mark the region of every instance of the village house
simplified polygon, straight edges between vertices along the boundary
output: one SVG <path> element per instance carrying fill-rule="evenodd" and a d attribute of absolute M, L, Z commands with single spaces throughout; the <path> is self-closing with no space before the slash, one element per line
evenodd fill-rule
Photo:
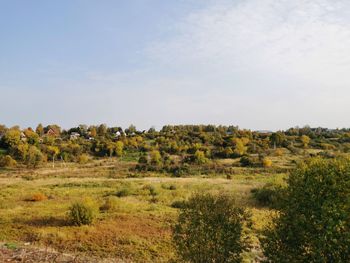
<path fill-rule="evenodd" d="M 72 132 L 70 135 L 70 140 L 75 140 L 79 138 L 80 136 L 81 135 L 77 132 Z"/>

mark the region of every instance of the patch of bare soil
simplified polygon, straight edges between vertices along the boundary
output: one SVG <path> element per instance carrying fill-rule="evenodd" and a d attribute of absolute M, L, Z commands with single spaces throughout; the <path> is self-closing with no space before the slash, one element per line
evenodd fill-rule
<path fill-rule="evenodd" d="M 7 262 L 12 263 L 16 263 L 20 262 L 27 263 L 126 263 L 128 262 L 118 259 L 104 259 L 104 260 L 68 254 L 60 253 L 51 249 L 45 249 L 30 247 L 13 248 L 9 248 L 3 244 L 0 244 L 0 262 L 3 263 Z"/>

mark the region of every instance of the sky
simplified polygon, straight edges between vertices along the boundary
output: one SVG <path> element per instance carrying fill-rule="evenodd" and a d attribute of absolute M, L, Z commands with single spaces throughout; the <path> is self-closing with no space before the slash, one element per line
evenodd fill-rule
<path fill-rule="evenodd" d="M 278 130 L 296 126 L 305 126 L 335 128 L 350 127 L 350 1 L 346 0 L 153 0 L 63 0 L 57 1 L 35 0 L 0 0 L 0 122 L 9 126 L 35 127 L 39 122 L 46 125 L 56 123 L 67 129 L 82 124 L 100 124 L 127 127 L 131 124 L 142 130 L 152 126 L 159 128 L 168 124 L 212 124 L 233 125 L 254 130 Z"/>

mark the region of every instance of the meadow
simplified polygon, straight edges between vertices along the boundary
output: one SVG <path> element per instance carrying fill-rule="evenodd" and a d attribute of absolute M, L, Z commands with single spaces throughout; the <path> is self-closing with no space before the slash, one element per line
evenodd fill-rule
<path fill-rule="evenodd" d="M 178 211 L 177 205 L 196 192 L 202 192 L 206 191 L 215 193 L 224 192 L 232 194 L 240 205 L 248 207 L 252 213 L 255 230 L 252 234 L 252 238 L 255 242 L 255 248 L 244 256 L 248 263 L 258 259 L 261 255 L 257 238 L 259 231 L 268 221 L 269 216 L 273 211 L 257 205 L 251 194 L 252 189 L 261 187 L 267 183 L 282 179 L 285 174 L 238 174 L 229 179 L 224 176 L 210 177 L 204 175 L 193 177 L 183 177 L 179 178 L 169 177 L 159 174 L 149 174 L 147 177 L 129 174 L 127 168 L 133 163 L 110 158 L 95 161 L 85 165 L 70 164 L 58 165 L 53 169 L 50 165 L 34 170 L 23 169 L 15 170 L 2 170 L 0 176 L 0 240 L 14 246 L 22 246 L 26 243 L 38 247 L 49 247 L 58 251 L 78 255 L 100 258 L 117 258 L 125 261 L 140 262 L 165 262 L 174 257 L 174 250 L 171 240 L 171 227 L 176 219 Z M 68 207 L 75 201 L 92 202 L 99 212 L 94 223 L 88 226 L 72 226 L 67 218 Z"/>
<path fill-rule="evenodd" d="M 219 195 L 225 194 L 234 198 L 235 206 L 245 209 L 250 216 L 252 225 L 243 231 L 249 241 L 249 248 L 242 253 L 243 262 L 261 262 L 264 258 L 261 240 L 267 227 L 279 213 L 276 203 L 280 198 L 279 194 L 291 172 L 301 162 L 316 156 L 330 159 L 340 156 L 347 156 L 350 148 L 350 130 L 333 130 L 318 128 L 292 128 L 283 132 L 254 132 L 233 127 L 207 125 L 165 126 L 161 130 L 137 131 L 133 125 L 124 130 L 116 127 L 80 125 L 67 131 L 56 125 L 43 126 L 39 124 L 35 131 L 30 128 L 22 130 L 18 127 L 7 128 L 2 125 L 0 132 L 0 258 L 5 254 L 18 253 L 24 249 L 31 251 L 53 251 L 59 255 L 69 255 L 72 262 L 178 262 L 178 254 L 173 237 L 174 228 L 185 203 L 194 195 L 204 193 Z M 77 203 L 89 207 L 86 221 L 72 220 L 72 209 Z"/>

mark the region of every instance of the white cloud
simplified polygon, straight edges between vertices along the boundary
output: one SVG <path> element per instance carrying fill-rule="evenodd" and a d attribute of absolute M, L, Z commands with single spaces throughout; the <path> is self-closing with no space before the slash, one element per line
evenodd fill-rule
<path fill-rule="evenodd" d="M 344 113 L 350 114 L 350 106 L 344 98 L 350 96 L 350 2 L 338 0 L 247 0 L 245 1 L 224 1 L 214 4 L 203 10 L 193 13 L 174 27 L 175 36 L 153 44 L 148 51 L 155 66 L 166 72 L 175 72 L 179 78 L 196 80 L 202 94 L 206 94 L 202 101 L 202 109 L 209 103 L 211 111 L 207 111 L 209 121 L 215 120 L 212 111 L 217 111 L 217 120 L 224 122 L 236 121 L 250 128 L 264 128 L 257 115 L 265 116 L 267 128 L 284 128 L 289 126 L 306 124 L 332 126 L 350 126 L 344 118 Z M 226 106 L 222 103 L 231 104 L 232 112 L 236 112 L 234 118 L 230 118 Z M 189 105 L 188 111 L 192 111 Z"/>

